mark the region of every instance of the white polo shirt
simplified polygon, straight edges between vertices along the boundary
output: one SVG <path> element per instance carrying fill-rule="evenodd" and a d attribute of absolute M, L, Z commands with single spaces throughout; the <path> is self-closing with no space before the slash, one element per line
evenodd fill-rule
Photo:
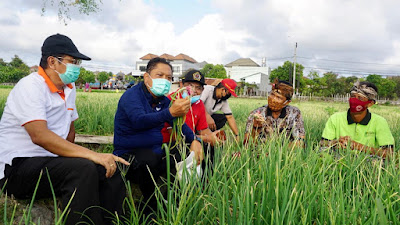
<path fill-rule="evenodd" d="M 78 118 L 75 104 L 76 94 L 76 89 L 74 84 L 66 85 L 63 90 L 58 90 L 40 66 L 39 71 L 31 74 L 21 79 L 12 90 L 8 97 L 0 123 L 0 180 L 4 177 L 5 164 L 11 165 L 13 158 L 20 157 L 35 157 L 46 156 L 55 157 L 58 156 L 33 143 L 29 135 L 23 126 L 29 122 L 41 120 L 47 121 L 48 129 L 52 131 L 61 137 L 66 139 L 70 129 L 70 123 Z"/>
<path fill-rule="evenodd" d="M 205 106 L 207 113 L 211 115 L 218 111 L 222 111 L 225 115 L 231 115 L 232 113 L 231 108 L 230 110 L 229 104 L 227 100 L 217 100 L 213 98 L 215 87 L 211 85 L 205 85 L 202 93 L 200 98 L 203 102 Z"/>

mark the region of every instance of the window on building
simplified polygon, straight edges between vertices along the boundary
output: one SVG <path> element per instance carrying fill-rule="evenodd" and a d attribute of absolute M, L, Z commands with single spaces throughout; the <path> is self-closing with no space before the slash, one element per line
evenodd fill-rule
<path fill-rule="evenodd" d="M 139 69 L 141 72 L 145 72 L 146 70 L 146 66 L 140 66 Z"/>
<path fill-rule="evenodd" d="M 178 66 L 173 66 L 173 69 L 174 73 L 180 73 L 180 67 Z"/>

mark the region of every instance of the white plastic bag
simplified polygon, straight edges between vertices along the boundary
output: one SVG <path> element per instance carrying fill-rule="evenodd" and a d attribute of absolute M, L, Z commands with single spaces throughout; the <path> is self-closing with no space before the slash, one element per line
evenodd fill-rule
<path fill-rule="evenodd" d="M 189 180 L 188 179 L 191 175 L 193 171 L 193 167 L 196 166 L 195 170 L 197 175 L 196 178 L 199 179 L 201 178 L 202 174 L 202 170 L 201 165 L 197 165 L 197 162 L 195 158 L 195 153 L 192 151 L 186 159 L 186 160 L 176 163 L 176 168 L 177 172 L 176 176 L 179 181 L 181 181 L 184 173 L 184 168 L 186 168 L 187 172 L 185 175 L 188 175 L 185 180 Z"/>

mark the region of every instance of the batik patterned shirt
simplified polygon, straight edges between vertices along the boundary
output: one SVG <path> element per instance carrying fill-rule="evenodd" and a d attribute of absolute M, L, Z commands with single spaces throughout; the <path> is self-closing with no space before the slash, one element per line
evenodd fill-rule
<path fill-rule="evenodd" d="M 268 104 L 264 106 L 256 109 L 251 112 L 247 120 L 245 133 L 252 134 L 253 128 L 260 132 L 258 137 L 261 141 L 265 141 L 267 137 L 279 137 L 280 135 L 284 135 L 292 141 L 301 137 L 305 137 L 305 132 L 304 125 L 300 110 L 296 107 L 288 105 L 282 109 L 281 113 L 277 119 L 272 118 L 272 111 L 268 108 Z M 263 117 L 265 121 L 261 127 L 254 127 L 253 123 L 256 114 Z"/>

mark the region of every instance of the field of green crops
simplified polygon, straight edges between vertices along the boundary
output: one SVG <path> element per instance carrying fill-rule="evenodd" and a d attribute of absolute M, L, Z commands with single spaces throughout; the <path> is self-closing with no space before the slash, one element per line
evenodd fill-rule
<path fill-rule="evenodd" d="M 333 156 L 326 152 L 319 152 L 318 143 L 327 118 L 334 112 L 347 110 L 347 104 L 327 102 L 295 102 L 291 104 L 300 108 L 305 122 L 307 149 L 289 148 L 286 140 L 272 140 L 262 145 L 245 147 L 239 143 L 235 143 L 228 129 L 228 142 L 217 148 L 216 160 L 212 174 L 206 171 L 207 177 L 206 182 L 199 182 L 193 176 L 186 182 L 174 185 L 166 201 L 161 200 L 163 195 L 159 194 L 159 204 L 163 206 L 158 213 L 157 223 L 162 224 L 400 224 L 400 183 L 399 160 L 397 152 L 393 160 L 383 162 L 372 159 L 362 153 L 346 150 L 340 152 L 340 156 Z M 120 93 L 78 93 L 77 106 L 80 117 L 76 122 L 76 129 L 78 133 L 86 134 L 109 135 L 113 134 L 113 121 Z M 265 99 L 237 99 L 233 98 L 229 101 L 240 130 L 243 134 L 246 118 L 250 111 L 267 103 Z M 371 110 L 387 119 L 396 142 L 396 146 L 400 146 L 400 107 L 394 106 L 374 105 Z M 117 220 L 137 224 L 141 213 L 136 210 L 138 199 L 128 198 L 127 203 L 131 215 Z M 2 112 L 9 89 L 0 89 L 0 114 Z M 242 152 L 242 158 L 233 158 L 231 154 L 238 151 Z"/>

